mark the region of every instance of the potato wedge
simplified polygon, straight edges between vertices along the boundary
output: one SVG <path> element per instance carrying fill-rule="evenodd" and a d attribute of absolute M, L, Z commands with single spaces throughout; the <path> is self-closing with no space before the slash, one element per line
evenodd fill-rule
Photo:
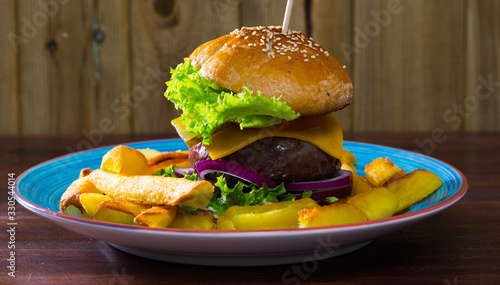
<path fill-rule="evenodd" d="M 373 186 L 367 181 L 366 177 L 359 176 L 355 175 L 353 175 L 353 184 L 352 191 L 351 195 L 355 195 L 369 191 L 373 189 Z"/>
<path fill-rule="evenodd" d="M 79 198 L 81 194 L 86 193 L 98 193 L 103 194 L 91 181 L 87 175 L 74 181 L 67 189 L 63 194 L 60 200 L 60 211 L 62 212 L 70 205 L 77 207 L 81 211 L 83 216 L 85 210 L 80 202 Z"/>
<path fill-rule="evenodd" d="M 312 209 L 304 209 L 299 212 L 299 227 L 302 228 L 314 227 L 329 226 L 353 223 L 362 222 L 367 220 L 366 216 L 356 207 L 350 204 L 345 203 L 341 202 L 336 202 L 329 205 L 320 207 L 321 206 L 315 207 Z"/>
<path fill-rule="evenodd" d="M 150 174 L 149 169 L 148 163 L 146 157 L 139 151 L 126 146 L 122 145 L 115 147 L 109 151 L 103 156 L 101 166 L 101 170 L 105 170 L 111 172 L 124 175 L 145 175 Z"/>
<path fill-rule="evenodd" d="M 348 162 L 352 164 L 352 165 L 356 165 L 357 161 L 357 160 L 354 154 L 351 152 L 345 149 L 342 150 L 342 154 L 341 161 L 344 162 Z"/>
<path fill-rule="evenodd" d="M 227 217 L 223 216 L 219 216 L 217 219 L 217 229 L 220 230 L 235 230 L 234 224 L 233 223 L 232 218 Z"/>
<path fill-rule="evenodd" d="M 107 200 L 111 200 L 111 198 L 101 193 L 84 193 L 80 195 L 79 200 L 81 204 L 86 212 L 90 217 L 94 217 L 100 208 L 97 206 L 101 203 Z"/>
<path fill-rule="evenodd" d="M 101 207 L 93 218 L 93 219 L 101 221 L 109 222 L 114 223 L 133 225 L 137 225 L 134 222 L 134 216 L 128 213 L 111 209 L 106 207 Z"/>
<path fill-rule="evenodd" d="M 357 175 L 357 171 L 353 164 L 351 162 L 347 161 L 342 161 L 341 165 L 341 169 L 343 170 L 347 170 L 352 172 L 353 176 Z"/>
<path fill-rule="evenodd" d="M 438 176 L 429 170 L 419 169 L 420 170 L 415 170 L 404 176 L 385 185 L 388 190 L 395 194 L 399 202 L 397 213 L 420 201 L 441 187 L 443 182 Z"/>
<path fill-rule="evenodd" d="M 178 166 L 180 168 L 184 168 L 191 167 L 191 162 L 187 159 L 170 159 L 172 160 L 168 160 L 157 163 L 149 166 L 149 170 L 151 174 L 153 174 L 164 168 L 166 168 L 174 164 Z"/>
<path fill-rule="evenodd" d="M 366 216 L 367 220 L 373 220 L 380 219 L 392 216 L 398 208 L 399 202 L 395 194 L 383 187 L 379 187 L 363 193 L 359 194 L 347 199 L 347 203 L 355 206 Z"/>
<path fill-rule="evenodd" d="M 161 153 L 148 159 L 149 169 L 150 173 L 154 173 L 173 164 L 177 165 L 179 168 L 192 167 L 189 158 L 189 151 L 177 151 L 174 152 Z"/>
<path fill-rule="evenodd" d="M 158 205 L 160 206 L 154 206 L 148 209 L 143 211 L 135 217 L 134 222 L 144 224 L 150 227 L 154 227 L 161 228 L 168 227 L 174 219 L 177 213 L 178 207 L 174 206 Z"/>
<path fill-rule="evenodd" d="M 134 217 L 138 215 L 143 211 L 152 207 L 152 205 L 145 204 L 132 202 L 124 199 L 110 199 L 102 202 L 97 206 L 100 208 L 107 208 L 118 211 L 126 213 L 131 215 Z"/>
<path fill-rule="evenodd" d="M 81 169 L 80 173 L 79 178 L 82 178 L 89 175 L 92 171 L 90 168 L 83 168 L 85 169 Z"/>
<path fill-rule="evenodd" d="M 216 229 L 216 225 L 211 217 L 207 215 L 191 215 L 177 214 L 173 220 L 168 227 L 171 228 L 187 229 L 204 230 L 209 230 Z"/>
<path fill-rule="evenodd" d="M 365 174 L 367 179 L 373 186 L 377 187 L 381 186 L 389 180 L 395 175 L 396 175 L 402 171 L 398 166 L 394 165 L 392 161 L 388 158 L 379 157 L 374 160 L 370 163 L 365 166 Z"/>
<path fill-rule="evenodd" d="M 146 175 L 130 176 L 117 174 L 100 170 L 95 170 L 88 176 L 95 186 L 108 196 L 117 199 L 124 199 L 138 203 L 171 205 L 172 206 L 183 205 L 195 208 L 201 208 L 207 205 L 211 200 L 214 189 L 213 185 L 207 181 L 191 181 L 183 179 L 157 176 Z"/>
<path fill-rule="evenodd" d="M 235 230 L 257 230 L 280 229 L 298 228 L 298 224 L 299 210 L 306 209 L 311 209 L 319 205 L 315 201 L 309 198 L 297 200 L 296 201 L 282 202 L 259 206 L 234 206 L 228 209 L 224 216 L 231 219 Z"/>
<path fill-rule="evenodd" d="M 148 159 L 150 158 L 161 154 L 161 152 L 157 150 L 148 148 L 143 148 L 145 149 L 136 149 L 139 151 Z"/>

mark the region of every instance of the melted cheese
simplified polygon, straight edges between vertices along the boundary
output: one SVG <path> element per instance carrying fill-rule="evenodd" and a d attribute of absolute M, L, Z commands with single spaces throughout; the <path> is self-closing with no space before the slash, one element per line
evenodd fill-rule
<path fill-rule="evenodd" d="M 205 146 L 210 155 L 213 160 L 221 158 L 233 153 L 250 144 L 258 140 L 269 137 L 284 137 L 302 140 L 311 143 L 331 156 L 340 159 L 342 154 L 343 136 L 340 124 L 336 118 L 331 114 L 325 116 L 325 120 L 318 126 L 313 128 L 298 130 L 287 130 L 287 128 L 273 126 L 266 128 L 250 128 L 241 130 L 238 125 L 231 126 L 220 131 L 213 135 L 211 144 Z M 188 148 L 199 142 L 194 135 L 184 132 L 185 128 L 178 118 L 171 122 L 173 123 L 182 139 L 187 143 Z"/>

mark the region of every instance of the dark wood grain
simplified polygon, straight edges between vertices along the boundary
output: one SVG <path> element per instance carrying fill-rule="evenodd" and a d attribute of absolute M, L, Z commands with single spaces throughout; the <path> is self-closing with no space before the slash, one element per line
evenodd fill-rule
<path fill-rule="evenodd" d="M 180 114 L 163 96 L 170 68 L 174 68 L 199 45 L 243 26 L 282 24 L 286 0 L 152 0 L 136 1 L 0 0 L 0 122 L 0 135 L 79 134 L 102 128 L 101 124 L 111 121 L 113 134 L 175 134 L 169 122 Z M 312 37 L 345 65 L 354 85 L 355 95 L 353 104 L 338 114 L 344 129 L 351 131 L 387 131 L 394 132 L 431 131 L 437 127 L 453 132 L 500 132 L 500 31 L 500 1 L 496 0 L 373 0 L 295 0 L 289 27 Z"/>
<path fill-rule="evenodd" d="M 495 284 L 500 275 L 500 254 L 498 218 L 500 214 L 499 150 L 500 134 L 481 134 L 467 135 L 449 134 L 444 141 L 435 144 L 435 148 L 431 155 L 455 166 L 465 174 L 469 182 L 469 191 L 461 201 L 439 214 L 401 231 L 377 239 L 361 250 L 342 256 L 320 262 L 308 272 L 302 271 L 301 278 L 293 279 L 283 274 L 295 268 L 304 268 L 302 264 L 262 267 L 245 267 L 241 268 L 193 266 L 147 260 L 118 251 L 104 242 L 87 238 L 59 227 L 16 204 L 16 217 L 18 224 L 16 231 L 16 278 L 7 277 L 6 267 L 1 268 L 0 284 L 152 284 L 156 282 L 162 284 L 273 284 L 277 283 L 296 284 L 297 279 L 303 283 L 324 284 L 339 282 L 346 284 Z M 7 222 L 7 173 L 19 174 L 33 165 L 77 149 L 86 138 L 81 136 L 50 137 L 46 136 L 0 137 L 0 211 L 4 228 Z M 345 134 L 347 140 L 379 144 L 424 152 L 415 142 L 431 138 L 431 134 L 422 133 L 388 134 L 369 133 L 361 134 Z M 97 146 L 161 138 L 161 136 L 129 136 L 105 135 Z M 0 249 L 0 259 L 5 260 L 8 256 L 6 234 L 2 231 L 2 245 Z"/>

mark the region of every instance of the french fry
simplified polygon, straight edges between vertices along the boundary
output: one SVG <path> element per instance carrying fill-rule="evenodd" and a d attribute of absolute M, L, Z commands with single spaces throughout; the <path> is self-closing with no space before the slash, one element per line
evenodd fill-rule
<path fill-rule="evenodd" d="M 398 166 L 394 165 L 392 161 L 388 158 L 379 157 L 374 160 L 370 163 L 365 166 L 365 172 L 367 180 L 375 187 L 380 187 L 388 181 L 395 175 L 396 175 L 402 171 Z"/>
<path fill-rule="evenodd" d="M 335 202 L 329 205 L 315 207 L 312 209 L 304 209 L 299 212 L 299 227 L 302 228 L 315 227 L 339 225 L 367 221 L 366 216 L 356 207 L 350 204 L 341 202 Z"/>
<path fill-rule="evenodd" d="M 105 207 L 101 207 L 93 218 L 95 220 L 122 224 L 135 225 L 134 220 L 134 216 L 129 213 L 126 213 L 121 211 L 115 210 Z"/>
<path fill-rule="evenodd" d="M 217 229 L 220 230 L 235 230 L 234 224 L 231 218 L 223 216 L 219 216 L 217 219 Z"/>
<path fill-rule="evenodd" d="M 387 184 L 385 187 L 390 191 L 395 194 L 399 202 L 397 213 L 405 209 L 423 199 L 442 186 L 443 182 L 438 176 L 430 171 L 422 169 L 415 170 L 404 176 Z"/>
<path fill-rule="evenodd" d="M 137 223 L 144 224 L 151 227 L 161 228 L 168 227 L 174 219 L 176 215 L 178 208 L 177 206 L 172 206 L 161 205 L 157 206 L 154 206 L 148 209 L 143 211 L 135 217 L 134 222 Z"/>
<path fill-rule="evenodd" d="M 380 219 L 392 216 L 398 208 L 399 202 L 395 194 L 383 187 L 379 187 L 357 195 L 347 199 L 347 203 L 355 206 L 366 216 L 367 220 L 373 220 Z"/>
<path fill-rule="evenodd" d="M 102 191 L 98 190 L 87 175 L 86 177 L 80 178 L 74 181 L 67 189 L 62 196 L 60 200 L 60 212 L 64 211 L 70 204 L 76 207 L 81 211 L 83 216 L 85 210 L 79 200 L 80 195 L 84 193 L 98 193 L 102 194 Z"/>
<path fill-rule="evenodd" d="M 177 214 L 173 220 L 168 227 L 171 228 L 187 229 L 204 230 L 211 230 L 216 228 L 216 225 L 213 220 L 210 216 L 201 214 L 197 215 L 191 215 Z"/>
<path fill-rule="evenodd" d="M 148 165 L 153 165 L 161 162 L 170 160 L 175 159 L 182 159 L 189 160 L 189 151 L 176 151 L 174 152 L 168 152 L 160 153 L 157 155 L 148 158 Z"/>
<path fill-rule="evenodd" d="M 356 165 L 357 161 L 357 160 L 354 154 L 351 152 L 345 149 L 342 150 L 342 154 L 341 161 L 344 162 L 348 162 L 352 164 L 352 165 Z"/>
<path fill-rule="evenodd" d="M 144 148 L 146 149 L 136 149 L 139 151 L 148 159 L 150 158 L 161 154 L 161 152 L 157 150 L 148 148 Z"/>
<path fill-rule="evenodd" d="M 351 195 L 355 195 L 369 191 L 373 189 L 373 186 L 367 181 L 366 177 L 359 176 L 357 175 L 353 175 L 353 182 L 352 191 Z"/>
<path fill-rule="evenodd" d="M 351 162 L 347 161 L 342 161 L 341 168 L 343 170 L 347 170 L 352 172 L 353 176 L 357 175 L 357 171 L 353 164 Z"/>
<path fill-rule="evenodd" d="M 100 208 L 97 206 L 102 202 L 107 200 L 111 200 L 111 198 L 101 193 L 84 193 L 80 195 L 79 200 L 81 204 L 86 212 L 90 217 L 94 217 Z"/>
<path fill-rule="evenodd" d="M 145 175 L 150 174 L 147 160 L 143 154 L 139 151 L 126 146 L 121 145 L 116 147 L 115 147 L 109 151 L 103 156 L 101 166 L 101 170 L 105 170 L 119 174 L 126 175 Z"/>
<path fill-rule="evenodd" d="M 175 206 L 181 205 L 188 206 L 195 208 L 201 208 L 207 205 L 211 200 L 214 189 L 213 185 L 207 181 L 192 181 L 184 179 L 147 175 L 130 176 L 117 174 L 100 170 L 95 170 L 88 176 L 95 186 L 108 196 L 117 199 L 124 199 L 138 203 L 153 204 L 161 204 Z"/>
<path fill-rule="evenodd" d="M 89 168 L 85 168 L 81 170 L 80 173 L 79 178 L 82 178 L 90 174 L 93 171 Z"/>
<path fill-rule="evenodd" d="M 173 164 L 177 165 L 179 168 L 192 167 L 189 158 L 189 151 L 182 151 L 184 152 L 176 151 L 178 152 L 173 152 L 161 153 L 148 159 L 149 169 L 150 173 L 154 173 Z"/>
<path fill-rule="evenodd" d="M 299 210 L 306 209 L 311 209 L 319 205 L 315 201 L 309 198 L 297 200 L 296 201 L 282 202 L 259 206 L 234 206 L 228 209 L 224 216 L 231 219 L 235 230 L 258 230 L 279 229 L 298 228 L 298 224 Z"/>
<path fill-rule="evenodd" d="M 123 212 L 131 215 L 134 217 L 138 215 L 143 211 L 152 207 L 152 205 L 145 204 L 132 202 L 124 199 L 111 199 L 103 201 L 99 204 L 98 205 L 99 208 L 108 208 L 117 211 Z"/>

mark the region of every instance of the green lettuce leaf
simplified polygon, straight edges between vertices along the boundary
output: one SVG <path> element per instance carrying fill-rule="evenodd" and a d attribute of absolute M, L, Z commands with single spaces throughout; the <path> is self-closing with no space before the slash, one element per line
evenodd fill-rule
<path fill-rule="evenodd" d="M 165 93 L 166 98 L 175 104 L 176 109 L 183 109 L 182 122 L 186 127 L 186 131 L 192 133 L 201 138 L 205 144 L 209 144 L 214 131 L 226 121 L 234 121 L 239 123 L 241 128 L 259 128 L 271 126 L 280 123 L 282 119 L 291 121 L 301 116 L 278 98 L 267 98 L 262 96 L 259 91 L 254 97 L 250 90 L 244 87 L 242 93 L 235 93 L 222 87 L 199 75 L 198 70 L 185 59 L 183 63 L 178 65 L 175 69 L 171 69 L 171 80 L 166 83 L 168 87 Z"/>
<path fill-rule="evenodd" d="M 247 184 L 240 181 L 233 187 L 228 186 L 224 176 L 218 176 L 216 184 L 214 185 L 220 189 L 220 193 L 214 194 L 212 201 L 208 204 L 207 208 L 213 211 L 216 215 L 223 216 L 229 207 L 234 206 L 250 206 L 261 205 L 280 202 L 278 201 L 277 196 L 287 193 L 283 183 L 274 188 L 270 188 L 264 184 L 263 187 L 259 187 L 253 184 Z M 292 201 L 296 198 L 292 194 L 288 194 L 283 201 Z"/>
<path fill-rule="evenodd" d="M 173 164 L 165 168 L 163 168 L 152 174 L 152 175 L 157 176 L 170 177 L 177 178 L 179 177 L 175 174 L 174 170 L 178 168 L 177 164 Z M 197 181 L 200 180 L 198 174 L 194 172 L 195 173 L 189 174 L 185 169 L 184 172 L 184 177 L 182 178 L 193 181 Z"/>

